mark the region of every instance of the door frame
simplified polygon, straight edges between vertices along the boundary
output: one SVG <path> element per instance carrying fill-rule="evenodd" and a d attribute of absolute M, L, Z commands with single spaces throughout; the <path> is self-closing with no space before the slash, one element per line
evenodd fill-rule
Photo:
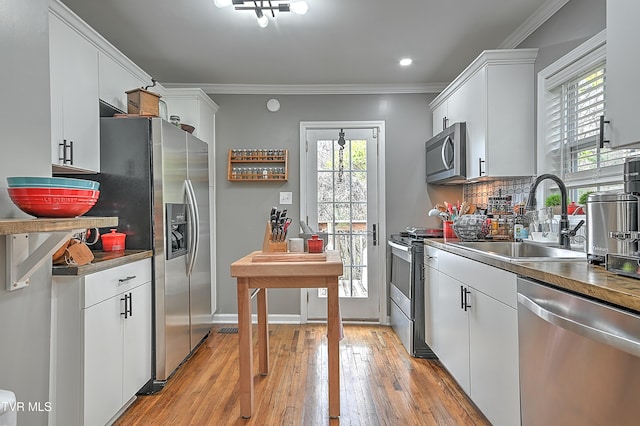
<path fill-rule="evenodd" d="M 387 273 L 386 250 L 386 190 L 385 177 L 386 173 L 385 166 L 385 137 L 386 133 L 384 120 L 377 120 L 373 121 L 300 121 L 300 218 L 306 217 L 307 181 L 307 143 L 306 134 L 307 130 L 330 129 L 361 129 L 379 127 L 377 147 L 377 169 L 378 173 L 377 196 L 378 224 L 377 231 L 378 250 L 375 268 L 372 272 L 380 278 L 378 283 L 379 307 L 379 315 L 378 319 L 380 324 L 387 324 L 387 290 L 386 279 Z M 308 317 L 306 291 L 300 290 L 300 322 L 303 324 L 307 323 Z"/>

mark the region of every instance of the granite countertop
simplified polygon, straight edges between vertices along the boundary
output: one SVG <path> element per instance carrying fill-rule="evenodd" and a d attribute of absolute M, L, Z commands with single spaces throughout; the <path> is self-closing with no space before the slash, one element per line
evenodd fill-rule
<path fill-rule="evenodd" d="M 55 276 L 78 276 L 90 274 L 115 267 L 130 263 L 143 259 L 152 257 L 153 253 L 152 250 L 126 250 L 123 252 L 115 252 L 93 251 L 94 259 L 91 263 L 80 266 L 76 266 L 54 265 L 51 273 Z"/>
<path fill-rule="evenodd" d="M 640 313 L 640 280 L 615 274 L 606 270 L 604 266 L 594 265 L 585 262 L 573 261 L 523 262 L 514 263 L 497 259 L 493 257 L 472 251 L 446 243 L 444 239 L 424 239 L 425 244 L 443 250 L 515 273 L 519 275 L 537 280 L 625 308 L 635 311 Z"/>

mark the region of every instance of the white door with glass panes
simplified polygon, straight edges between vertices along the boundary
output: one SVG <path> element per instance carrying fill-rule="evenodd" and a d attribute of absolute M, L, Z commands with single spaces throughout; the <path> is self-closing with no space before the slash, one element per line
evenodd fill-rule
<path fill-rule="evenodd" d="M 344 273 L 339 279 L 339 290 L 341 314 L 344 320 L 378 321 L 380 317 L 380 287 L 383 282 L 379 258 L 380 252 L 378 220 L 378 141 L 381 135 L 380 127 L 375 126 L 364 128 L 335 127 L 331 128 L 307 128 L 305 132 L 304 150 L 306 155 L 301 169 L 304 185 L 304 197 L 301 201 L 302 218 L 315 231 L 327 234 L 327 250 L 338 250 L 344 266 Z M 307 289 L 307 320 L 326 320 L 327 312 L 326 289 Z"/>

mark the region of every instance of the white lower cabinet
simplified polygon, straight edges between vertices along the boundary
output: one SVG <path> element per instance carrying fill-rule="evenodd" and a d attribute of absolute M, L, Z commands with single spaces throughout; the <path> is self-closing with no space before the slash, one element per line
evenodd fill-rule
<path fill-rule="evenodd" d="M 444 251 L 438 251 L 439 275 L 436 288 L 431 291 L 432 297 L 437 298 L 432 316 L 434 339 L 433 351 L 462 388 L 494 426 L 520 424 L 519 378 L 518 363 L 517 292 L 515 274 Z"/>
<path fill-rule="evenodd" d="M 103 425 L 109 422 L 151 378 L 151 259 L 146 259 L 84 276 L 54 276 L 52 302 L 52 354 L 51 385 L 53 408 L 50 425 Z"/>
<path fill-rule="evenodd" d="M 466 393 L 470 395 L 469 335 L 468 314 L 461 307 L 461 295 L 462 283 L 441 272 L 438 283 L 439 291 L 439 299 L 437 303 L 439 307 L 439 316 L 435 321 L 436 338 L 438 350 L 436 355 Z"/>

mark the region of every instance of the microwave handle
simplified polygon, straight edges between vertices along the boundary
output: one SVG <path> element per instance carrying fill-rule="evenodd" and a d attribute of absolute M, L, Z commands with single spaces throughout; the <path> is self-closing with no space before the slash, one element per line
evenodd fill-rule
<path fill-rule="evenodd" d="M 443 164 L 446 170 L 447 170 L 451 169 L 452 165 L 452 158 L 451 160 L 447 159 L 446 152 L 447 145 L 451 145 L 452 152 L 455 148 L 453 142 L 450 136 L 447 136 L 443 144 L 442 145 L 441 152 L 441 156 Z"/>

